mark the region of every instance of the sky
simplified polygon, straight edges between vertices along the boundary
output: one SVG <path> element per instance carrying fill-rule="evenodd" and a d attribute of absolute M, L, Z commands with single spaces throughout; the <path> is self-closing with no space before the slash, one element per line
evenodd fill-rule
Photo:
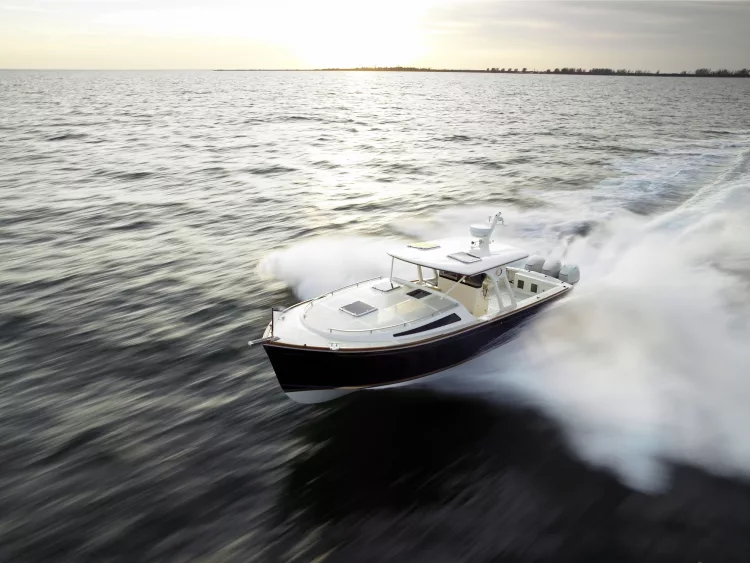
<path fill-rule="evenodd" d="M 0 0 L 0 68 L 130 69 L 307 68 L 402 65 L 441 68 L 469 68 L 504 67 L 542 69 L 567 66 L 625 68 L 669 72 L 700 68 L 750 68 L 750 2 L 709 0 L 697 2 L 638 0 L 620 1 L 525 0 L 521 1 L 479 0 Z"/>

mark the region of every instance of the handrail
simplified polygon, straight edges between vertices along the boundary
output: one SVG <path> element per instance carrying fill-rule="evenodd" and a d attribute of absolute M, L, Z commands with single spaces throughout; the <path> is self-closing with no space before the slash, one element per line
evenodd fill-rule
<path fill-rule="evenodd" d="M 286 313 L 290 310 L 294 308 L 309 302 L 313 299 L 309 299 L 304 301 L 296 303 L 290 306 L 283 309 L 280 309 L 272 308 L 272 310 L 278 313 L 283 316 Z"/>
<path fill-rule="evenodd" d="M 305 317 L 308 311 L 312 306 L 314 302 L 325 297 L 330 296 L 338 292 L 352 287 L 356 287 L 362 284 L 366 283 L 371 282 L 378 279 L 383 279 L 384 276 L 377 276 L 372 278 L 354 283 L 334 290 L 320 295 L 319 296 L 309 300 L 306 302 L 299 303 L 291 307 L 294 307 L 308 302 L 308 305 L 303 313 L 303 318 Z"/>
<path fill-rule="evenodd" d="M 402 278 L 397 277 L 393 277 L 392 281 L 405 286 L 411 287 L 417 289 L 422 289 L 426 288 L 434 291 L 429 292 L 434 295 L 439 291 L 437 287 L 425 281 L 425 282 L 421 284 L 406 280 Z"/>
<path fill-rule="evenodd" d="M 329 333 L 337 332 L 350 333 L 365 333 L 369 332 L 371 334 L 376 331 L 386 330 L 403 326 L 428 319 L 445 312 L 458 306 L 458 303 L 453 302 L 450 307 L 437 311 L 435 311 L 428 315 L 413 320 L 382 327 L 378 327 L 369 329 L 346 329 L 328 328 Z"/>
<path fill-rule="evenodd" d="M 447 294 L 458 285 L 460 281 L 456 282 L 447 292 L 443 292 L 436 287 L 428 283 L 420 284 L 412 282 L 396 277 L 394 277 L 393 280 L 400 284 L 419 289 L 423 289 L 426 287 L 434 291 L 429 291 L 433 295 L 439 295 L 440 300 L 442 300 L 446 297 L 455 304 L 460 304 L 457 300 Z M 466 276 L 462 276 L 461 280 L 465 279 Z"/>

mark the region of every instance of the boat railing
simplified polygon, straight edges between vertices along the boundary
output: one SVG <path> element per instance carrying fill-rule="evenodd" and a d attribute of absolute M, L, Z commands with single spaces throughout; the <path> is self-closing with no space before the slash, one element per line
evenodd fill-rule
<path fill-rule="evenodd" d="M 339 292 L 353 287 L 357 287 L 363 284 L 369 283 L 379 279 L 383 279 L 383 276 L 377 276 L 372 278 L 354 283 L 331 291 L 309 300 L 303 312 L 302 318 L 305 319 L 308 312 L 315 302 L 323 298 L 331 296 Z M 297 304 L 292 307 L 298 306 Z"/>
<path fill-rule="evenodd" d="M 417 319 L 402 322 L 386 326 L 363 329 L 345 329 L 329 328 L 328 333 L 348 333 L 363 334 L 367 333 L 372 334 L 379 331 L 388 330 L 401 327 L 405 327 L 412 324 L 421 322 L 441 314 L 458 306 L 458 303 L 453 302 L 449 307 L 439 310 L 434 311 Z"/>

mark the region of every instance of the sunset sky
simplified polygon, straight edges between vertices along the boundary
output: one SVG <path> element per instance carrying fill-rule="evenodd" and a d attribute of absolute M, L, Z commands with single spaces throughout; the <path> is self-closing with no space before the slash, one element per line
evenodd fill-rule
<path fill-rule="evenodd" d="M 636 68 L 667 71 L 691 70 L 700 67 L 742 68 L 750 66 L 750 2 L 655 2 L 646 0 L 623 2 L 585 1 L 383 0 L 0 0 L 0 68 L 299 68 L 406 65 L 446 68 L 525 67 L 541 69 L 562 66 Z"/>

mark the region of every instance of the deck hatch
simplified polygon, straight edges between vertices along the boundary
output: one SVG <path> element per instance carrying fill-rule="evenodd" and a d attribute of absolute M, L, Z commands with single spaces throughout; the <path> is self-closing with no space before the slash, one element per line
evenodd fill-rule
<path fill-rule="evenodd" d="M 406 245 L 410 248 L 414 248 L 420 250 L 430 250 L 440 248 L 440 245 L 433 242 L 417 242 Z"/>
<path fill-rule="evenodd" d="M 481 261 L 481 258 L 469 253 L 465 252 L 455 252 L 457 253 L 447 254 L 448 257 L 463 263 L 469 264 Z"/>
<path fill-rule="evenodd" d="M 420 299 L 432 294 L 429 292 L 418 288 L 407 293 L 405 294 L 413 298 Z"/>
<path fill-rule="evenodd" d="M 378 308 L 361 301 L 356 301 L 354 302 L 343 306 L 339 309 L 353 316 L 358 317 L 368 314 L 377 310 Z"/>

